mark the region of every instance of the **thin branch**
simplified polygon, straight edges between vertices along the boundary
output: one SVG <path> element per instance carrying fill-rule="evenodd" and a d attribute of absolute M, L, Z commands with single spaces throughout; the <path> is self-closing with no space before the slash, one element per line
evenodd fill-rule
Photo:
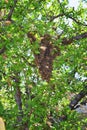
<path fill-rule="evenodd" d="M 62 13 L 55 16 L 53 16 L 50 18 L 50 22 L 51 22 L 55 19 L 59 17 L 61 17 L 65 15 Z"/>
<path fill-rule="evenodd" d="M 12 78 L 14 81 L 16 86 L 15 87 L 15 99 L 16 103 L 18 106 L 19 115 L 17 117 L 19 123 L 21 124 L 22 122 L 23 114 L 22 103 L 22 99 L 20 87 L 19 88 L 20 83 L 20 79 L 18 73 L 15 73 L 15 76 L 12 76 Z"/>
<path fill-rule="evenodd" d="M 32 67 L 37 67 L 33 64 L 29 63 L 27 59 L 23 56 L 20 56 L 23 58 L 24 62 L 28 64 L 28 65 Z"/>
<path fill-rule="evenodd" d="M 75 109 L 75 106 L 79 103 L 77 102 L 81 101 L 81 99 L 85 97 L 87 94 L 87 86 L 85 86 L 85 89 L 81 90 L 81 92 L 75 96 L 76 97 L 72 100 L 71 101 L 69 105 L 71 109 L 71 110 Z"/>
<path fill-rule="evenodd" d="M 75 40 L 77 40 L 87 38 L 87 32 L 83 33 L 72 38 Z"/>
<path fill-rule="evenodd" d="M 24 115 L 22 107 L 22 100 L 21 91 L 19 87 L 19 82 L 16 83 L 17 86 L 15 88 L 15 100 L 18 107 L 18 111 L 17 122 L 19 122 L 20 127 L 19 130 L 21 130 L 23 126 L 24 127 L 25 125 L 23 123 L 23 117 Z M 26 129 L 22 129 L 24 130 Z"/>
<path fill-rule="evenodd" d="M 87 24 L 81 22 L 77 20 L 69 15 L 67 17 L 71 19 L 78 24 L 79 24 L 83 26 L 87 26 Z"/>
<path fill-rule="evenodd" d="M 87 24 L 85 23 L 83 23 L 71 16 L 70 15 L 71 12 L 66 13 L 68 14 L 65 13 L 61 3 L 60 0 L 57 0 L 60 5 L 62 13 L 55 16 L 53 16 L 50 18 L 50 22 L 51 22 L 55 19 L 59 17 L 60 17 L 64 16 L 73 20 L 74 22 L 83 26 L 87 26 Z"/>
<path fill-rule="evenodd" d="M 13 5 L 8 14 L 7 20 L 11 20 L 12 15 L 14 11 L 15 7 L 17 3 L 17 0 L 14 0 L 14 7 Z"/>
<path fill-rule="evenodd" d="M 4 47 L 0 49 L 0 55 L 4 53 L 6 49 L 5 45 Z"/>
<path fill-rule="evenodd" d="M 59 1 L 61 0 L 57 0 L 57 1 L 60 6 L 60 8 L 63 14 L 64 14 L 64 8 L 61 3 L 63 3 Z"/>
<path fill-rule="evenodd" d="M 22 112 L 22 105 L 21 96 L 21 92 L 19 86 L 16 86 L 16 88 L 15 99 L 18 106 L 18 108 L 20 112 L 21 114 Z"/>
<path fill-rule="evenodd" d="M 78 20 L 77 20 L 71 16 L 64 13 L 62 13 L 55 16 L 53 16 L 50 18 L 50 22 L 51 22 L 55 19 L 63 16 L 67 16 L 66 17 L 71 19 L 76 23 L 83 26 L 87 26 L 87 24 L 83 23 Z"/>
<path fill-rule="evenodd" d="M 78 40 L 82 39 L 87 38 L 87 32 L 80 34 L 73 37 L 69 39 L 65 38 L 62 39 L 62 45 L 67 45 L 71 44 L 74 40 Z"/>

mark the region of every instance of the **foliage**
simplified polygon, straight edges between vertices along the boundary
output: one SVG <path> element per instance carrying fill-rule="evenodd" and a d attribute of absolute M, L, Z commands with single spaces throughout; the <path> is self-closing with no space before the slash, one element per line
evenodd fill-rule
<path fill-rule="evenodd" d="M 55 130 L 61 129 L 62 130 L 81 130 L 87 119 L 86 118 L 82 119 L 78 117 L 81 116 L 75 111 L 70 110 L 69 105 L 71 99 L 73 94 L 77 94 L 83 89 L 86 84 L 87 76 L 87 43 L 86 45 L 87 39 L 87 8 L 84 7 L 84 1 L 79 1 L 79 5 L 76 10 L 74 7 L 70 7 L 68 0 L 61 1 L 57 0 L 2 0 L 0 3 L 0 43 L 1 41 L 0 48 L 0 81 L 1 79 L 0 88 L 0 116 L 4 118 L 6 125 L 7 130 L 23 130 L 27 129 L 32 130 L 46 130 L 50 129 Z M 39 66 L 35 62 L 36 56 L 40 55 L 40 42 L 42 38 L 43 38 L 45 34 L 49 34 L 51 37 L 51 43 L 55 48 L 59 48 L 61 53 L 55 57 L 52 61 L 52 74 L 49 81 L 44 80 L 39 70 Z M 31 43 L 31 39 L 27 35 L 30 31 L 37 40 Z M 77 73 L 79 76 L 75 77 Z M 43 66 L 42 70 L 45 68 Z M 55 52 L 57 53 L 57 49 Z"/>

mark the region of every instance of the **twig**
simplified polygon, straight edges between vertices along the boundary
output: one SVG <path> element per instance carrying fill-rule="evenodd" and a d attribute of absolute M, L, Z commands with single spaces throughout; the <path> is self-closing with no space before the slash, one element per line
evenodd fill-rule
<path fill-rule="evenodd" d="M 70 16 L 69 12 L 70 13 L 69 11 L 67 14 L 65 13 L 61 3 L 60 0 L 57 0 L 60 5 L 62 13 L 55 16 L 53 16 L 50 18 L 50 22 L 51 22 L 55 19 L 59 17 L 66 16 L 66 17 L 71 19 L 78 24 L 82 25 L 83 26 L 87 26 L 87 24 L 83 23 L 78 20 L 77 21 L 74 17 Z"/>
<path fill-rule="evenodd" d="M 11 22 L 11 18 L 15 8 L 17 1 L 18 0 L 14 0 L 14 7 L 13 5 L 8 14 L 7 20 L 10 20 Z"/>
<path fill-rule="evenodd" d="M 87 26 L 87 24 L 81 22 L 77 20 L 71 16 L 64 13 L 62 13 L 55 16 L 53 16 L 50 18 L 50 22 L 51 22 L 55 19 L 63 16 L 67 16 L 66 17 L 71 19 L 78 24 L 79 24 L 83 26 Z"/>
<path fill-rule="evenodd" d="M 59 17 L 61 17 L 65 15 L 62 13 L 55 16 L 53 16 L 50 18 L 50 22 L 51 22 L 55 19 Z"/>
<path fill-rule="evenodd" d="M 67 17 L 71 19 L 78 24 L 85 26 L 87 26 L 87 24 L 81 22 L 77 20 L 69 15 Z"/>
<path fill-rule="evenodd" d="M 37 67 L 33 64 L 29 63 L 27 59 L 23 56 L 21 56 L 26 63 L 30 66 L 33 67 Z"/>
<path fill-rule="evenodd" d="M 0 55 L 4 53 L 6 49 L 5 45 L 4 47 L 0 49 Z"/>

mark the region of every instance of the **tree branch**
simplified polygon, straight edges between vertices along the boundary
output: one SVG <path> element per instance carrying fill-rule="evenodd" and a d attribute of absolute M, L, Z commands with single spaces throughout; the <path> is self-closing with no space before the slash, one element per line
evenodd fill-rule
<path fill-rule="evenodd" d="M 0 55 L 4 53 L 6 49 L 5 45 L 4 47 L 0 49 Z"/>
<path fill-rule="evenodd" d="M 53 16 L 50 18 L 50 22 L 51 22 L 55 19 L 63 16 L 67 16 L 66 17 L 71 19 L 76 23 L 83 26 L 87 26 L 87 24 L 83 23 L 78 20 L 77 20 L 71 16 L 64 13 L 62 13 L 55 16 Z M 69 12 L 68 11 L 68 13 L 69 13 Z"/>
<path fill-rule="evenodd" d="M 22 123 L 23 115 L 22 102 L 22 98 L 21 93 L 22 95 L 20 88 L 19 84 L 20 86 L 20 78 L 18 72 L 13 73 L 15 74 L 15 76 L 11 76 L 11 78 L 14 80 L 15 84 L 15 100 L 18 107 L 18 113 L 19 111 L 18 115 L 19 114 L 17 117 L 18 122 L 21 124 Z"/>
<path fill-rule="evenodd" d="M 55 19 L 59 17 L 61 17 L 65 15 L 62 13 L 55 16 L 53 16 L 50 18 L 50 22 L 51 22 Z"/>
<path fill-rule="evenodd" d="M 71 110 L 75 109 L 75 107 L 82 98 L 86 96 L 84 95 L 87 95 L 87 86 L 85 86 L 85 90 L 84 88 L 80 93 L 76 95 L 74 99 L 72 100 L 71 101 L 69 105 L 71 109 Z"/>
<path fill-rule="evenodd" d="M 87 26 L 87 24 L 81 22 L 72 17 L 73 16 L 68 15 L 67 17 L 71 19 L 78 24 L 82 25 L 83 26 Z"/>
<path fill-rule="evenodd" d="M 73 37 L 69 39 L 65 38 L 62 39 L 62 45 L 67 45 L 71 44 L 74 40 L 78 40 L 82 39 L 87 38 L 87 32 L 80 34 Z"/>
<path fill-rule="evenodd" d="M 70 13 L 72 12 L 66 12 L 68 13 L 65 12 L 63 7 L 60 1 L 61 0 L 57 0 L 60 5 L 62 13 L 55 16 L 53 16 L 50 18 L 50 22 L 51 22 L 55 19 L 59 17 L 66 16 L 66 17 L 71 19 L 76 23 L 83 26 L 87 26 L 87 24 L 83 23 L 78 20 L 77 21 L 74 17 L 70 16 Z"/>
<path fill-rule="evenodd" d="M 18 106 L 18 108 L 21 114 L 23 114 L 22 111 L 22 105 L 21 96 L 21 92 L 19 86 L 16 86 L 16 88 L 15 99 Z"/>
<path fill-rule="evenodd" d="M 17 3 L 17 0 L 14 0 L 14 6 L 12 6 L 8 14 L 7 20 L 10 20 L 11 22 L 11 18 L 14 11 L 15 7 Z"/>

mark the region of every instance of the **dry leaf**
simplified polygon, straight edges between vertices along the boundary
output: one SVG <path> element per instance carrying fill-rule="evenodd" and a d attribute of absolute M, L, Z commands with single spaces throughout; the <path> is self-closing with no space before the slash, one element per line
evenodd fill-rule
<path fill-rule="evenodd" d="M 8 3 L 8 0 L 5 0 L 6 3 Z"/>
<path fill-rule="evenodd" d="M 6 22 L 5 20 L 5 25 L 10 25 L 11 23 L 11 21 L 7 20 Z"/>

